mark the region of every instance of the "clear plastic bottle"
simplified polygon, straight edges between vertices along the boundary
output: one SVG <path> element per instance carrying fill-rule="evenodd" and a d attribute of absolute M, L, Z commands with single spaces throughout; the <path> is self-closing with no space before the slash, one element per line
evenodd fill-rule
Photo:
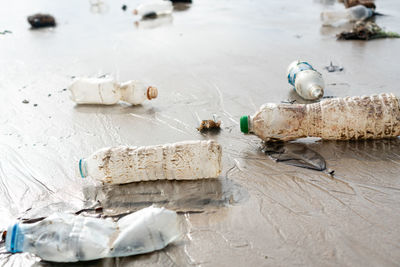
<path fill-rule="evenodd" d="M 288 68 L 287 72 L 288 82 L 294 86 L 294 90 L 303 98 L 307 100 L 316 100 L 322 97 L 324 93 L 324 89 L 325 85 L 321 73 L 317 72 L 309 63 L 302 61 L 298 60 L 291 63 Z"/>
<path fill-rule="evenodd" d="M 205 178 L 217 178 L 221 171 L 221 158 L 222 150 L 220 145 L 213 141 L 186 141 L 172 144 L 142 147 L 135 147 L 121 146 L 101 149 L 85 159 L 79 160 L 79 170 L 82 178 L 89 176 L 94 179 L 103 183 L 119 184 L 142 181 L 157 180 L 191 180 Z"/>
<path fill-rule="evenodd" d="M 318 137 L 328 140 L 346 140 L 367 139 L 392 138 L 400 135 L 400 109 L 399 100 L 394 94 L 381 94 L 376 95 L 357 97 L 351 97 L 331 99 L 312 104 L 275 104 L 271 103 L 263 105 L 253 116 L 243 116 L 240 120 L 240 125 L 242 133 L 252 133 L 266 141 L 287 141 L 305 137 Z"/>
<path fill-rule="evenodd" d="M 27 252 L 32 253 L 47 261 L 62 262 L 71 262 L 91 260 L 108 257 L 119 257 L 140 254 L 162 249 L 172 242 L 180 237 L 181 233 L 176 212 L 161 208 L 149 207 L 126 216 L 115 222 L 110 219 L 102 219 L 62 213 L 56 213 L 39 222 L 31 223 L 17 223 L 8 227 L 6 238 L 6 248 L 10 253 Z"/>
<path fill-rule="evenodd" d="M 349 8 L 342 11 L 326 11 L 321 13 L 321 16 L 322 24 L 326 26 L 331 25 L 332 25 L 341 21 L 353 21 L 362 20 L 370 17 L 373 16 L 374 12 L 373 10 L 366 7 L 362 5 L 358 5 Z"/>
<path fill-rule="evenodd" d="M 74 80 L 68 88 L 71 92 L 71 99 L 78 104 L 100 104 L 111 105 L 116 103 L 121 100 L 135 105 L 142 104 L 146 99 L 150 100 L 155 98 L 158 96 L 158 92 L 157 88 L 150 86 L 145 86 L 142 82 L 136 81 L 129 81 L 122 83 L 117 83 L 112 77 L 106 77 L 104 78 L 79 78 Z"/>
<path fill-rule="evenodd" d="M 146 16 L 150 14 L 154 14 L 157 16 L 171 14 L 173 10 L 173 6 L 171 1 L 159 0 L 155 1 L 149 1 L 142 4 L 137 7 L 133 12 L 136 15 L 142 16 Z"/>

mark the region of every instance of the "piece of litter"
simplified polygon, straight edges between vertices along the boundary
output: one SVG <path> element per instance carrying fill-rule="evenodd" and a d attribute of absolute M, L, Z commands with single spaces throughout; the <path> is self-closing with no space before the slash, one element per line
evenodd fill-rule
<path fill-rule="evenodd" d="M 33 28 L 52 27 L 56 26 L 56 23 L 54 17 L 48 14 L 43 14 L 39 13 L 30 16 L 29 15 L 27 19 L 28 21 L 32 27 Z"/>
<path fill-rule="evenodd" d="M 69 262 L 84 261 L 110 257 L 121 257 L 146 253 L 162 249 L 172 242 L 180 238 L 181 234 L 177 212 L 161 208 L 157 208 L 152 206 L 123 217 L 116 222 L 109 219 L 102 219 L 64 213 L 55 213 L 48 217 L 32 223 L 26 223 L 22 220 L 8 227 L 5 243 L 6 250 L 12 253 L 28 252 L 34 254 L 44 260 L 56 262 Z"/>
<path fill-rule="evenodd" d="M 340 40 L 367 40 L 383 38 L 400 38 L 400 34 L 393 32 L 386 32 L 375 23 L 371 21 L 358 21 L 354 26 L 352 30 L 348 31 L 349 32 L 345 31 L 337 35 L 337 39 Z"/>
<path fill-rule="evenodd" d="M 212 130 L 216 131 L 220 130 L 221 121 L 207 120 L 202 120 L 201 124 L 200 125 L 197 129 L 198 131 L 203 132 L 209 131 Z"/>
<path fill-rule="evenodd" d="M 345 7 L 348 8 L 358 5 L 362 5 L 368 8 L 375 9 L 376 9 L 376 6 L 374 2 L 370 0 L 345 0 L 344 3 Z"/>
<path fill-rule="evenodd" d="M 293 87 L 295 92 L 304 99 L 309 100 L 318 100 L 323 96 L 325 87 L 324 80 L 321 74 L 312 67 L 308 62 L 298 60 L 294 60 L 289 66 L 287 70 L 287 76 L 288 81 Z"/>
<path fill-rule="evenodd" d="M 22 103 L 27 104 L 29 103 L 29 101 L 25 99 L 25 100 L 22 101 Z"/>
<path fill-rule="evenodd" d="M 135 105 L 141 104 L 147 100 L 151 100 L 157 98 L 158 94 L 158 89 L 152 86 L 148 86 L 139 81 L 128 81 L 120 84 L 111 77 L 105 77 L 103 78 L 79 78 L 74 80 L 68 88 L 71 92 L 71 99 L 78 104 L 98 104 L 111 105 L 116 103 L 121 100 L 129 103 Z"/>
<path fill-rule="evenodd" d="M 256 113 L 250 116 L 242 116 L 240 119 L 240 128 L 243 133 L 250 133 L 256 135 L 265 141 L 288 141 L 306 137 L 319 137 L 326 140 L 354 140 L 371 139 L 392 138 L 400 135 L 400 126 L 399 122 L 400 112 L 400 104 L 398 101 L 398 97 L 391 93 L 382 93 L 368 96 L 354 97 L 336 98 L 324 100 L 320 102 L 311 104 L 294 104 L 294 105 L 267 103 L 263 105 Z M 394 122 L 391 127 L 387 127 L 383 124 L 379 124 L 380 121 L 387 121 Z M 374 115 L 371 119 L 371 109 Z"/>
<path fill-rule="evenodd" d="M 344 68 L 340 66 L 334 65 L 333 64 L 332 61 L 329 63 L 331 64 L 323 68 L 325 69 L 329 72 L 338 72 L 343 71 Z"/>
<path fill-rule="evenodd" d="M 187 141 L 170 144 L 141 147 L 132 147 L 124 146 L 110 147 L 99 150 L 88 157 L 79 161 L 79 170 L 82 178 L 89 177 L 105 184 L 121 184 L 135 182 L 157 180 L 193 180 L 207 178 L 217 178 L 221 172 L 221 164 L 222 150 L 221 145 L 214 141 Z"/>
<path fill-rule="evenodd" d="M 326 170 L 326 163 L 324 158 L 320 154 L 309 148 L 306 145 L 298 143 L 281 143 L 266 143 L 262 151 L 268 155 L 277 162 L 281 162 L 285 164 L 299 167 L 321 171 Z"/>

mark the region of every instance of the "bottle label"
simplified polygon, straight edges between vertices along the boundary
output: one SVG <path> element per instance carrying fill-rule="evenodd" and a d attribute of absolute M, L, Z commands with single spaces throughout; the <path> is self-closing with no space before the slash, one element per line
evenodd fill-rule
<path fill-rule="evenodd" d="M 23 234 L 22 234 L 20 229 L 18 223 L 17 223 L 13 225 L 12 228 L 7 231 L 6 244 L 6 248 L 8 252 L 14 253 L 23 252 L 22 249 L 24 238 Z"/>
<path fill-rule="evenodd" d="M 298 73 L 305 70 L 315 70 L 309 63 L 305 62 L 298 62 L 297 65 L 290 69 L 288 76 L 288 81 L 291 85 L 295 86 L 295 82 L 297 73 Z"/>

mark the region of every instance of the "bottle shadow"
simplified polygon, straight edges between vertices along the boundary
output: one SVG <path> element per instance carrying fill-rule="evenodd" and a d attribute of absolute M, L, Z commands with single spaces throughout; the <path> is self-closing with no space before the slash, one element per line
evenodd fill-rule
<path fill-rule="evenodd" d="M 90 186 L 84 188 L 84 194 L 88 207 L 95 203 L 102 208 L 102 216 L 107 217 L 117 217 L 134 212 L 143 208 L 153 205 L 181 212 L 188 212 L 195 213 L 213 210 L 228 205 L 240 203 L 248 198 L 248 194 L 246 190 L 231 180 L 226 178 L 220 178 L 216 179 L 206 179 L 182 181 L 170 181 L 166 180 L 150 181 L 118 185 L 112 185 Z"/>

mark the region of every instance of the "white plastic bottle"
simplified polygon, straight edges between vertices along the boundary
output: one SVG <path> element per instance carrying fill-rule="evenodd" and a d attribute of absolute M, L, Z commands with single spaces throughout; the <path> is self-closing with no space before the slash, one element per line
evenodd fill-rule
<path fill-rule="evenodd" d="M 303 98 L 307 100 L 316 100 L 322 97 L 324 93 L 324 89 L 325 85 L 321 73 L 317 72 L 309 63 L 303 61 L 297 60 L 289 65 L 287 72 L 288 82 L 294 86 L 294 90 Z"/>
<path fill-rule="evenodd" d="M 152 13 L 157 15 L 156 16 L 171 14 L 173 10 L 173 6 L 171 1 L 159 0 L 155 0 L 157 1 L 148 1 L 144 3 L 139 5 L 133 12 L 135 15 L 144 16 L 145 16 Z"/>
<path fill-rule="evenodd" d="M 205 178 L 217 178 L 221 171 L 221 158 L 222 150 L 220 145 L 214 141 L 186 141 L 172 144 L 142 147 L 135 147 L 121 146 L 101 149 L 85 159 L 79 160 L 79 170 L 82 178 L 89 176 L 94 179 L 103 183 L 119 184 L 142 181 L 157 180 L 191 180 Z"/>
<path fill-rule="evenodd" d="M 322 24 L 326 26 L 331 25 L 332 25 L 341 21 L 352 21 L 363 20 L 373 16 L 374 12 L 373 10 L 366 7 L 362 5 L 358 5 L 349 8 L 342 11 L 326 11 L 321 13 L 321 18 Z"/>
<path fill-rule="evenodd" d="M 71 91 L 71 99 L 78 104 L 100 104 L 111 105 L 116 103 L 121 100 L 135 105 L 142 104 L 146 99 L 150 100 L 156 98 L 158 94 L 157 88 L 150 86 L 145 86 L 142 82 L 136 81 L 129 81 L 122 83 L 117 83 L 112 77 L 107 77 L 103 78 L 79 78 L 74 80 L 68 89 Z"/>
<path fill-rule="evenodd" d="M 162 249 L 172 242 L 180 237 L 181 233 L 176 212 L 161 208 L 149 207 L 126 216 L 115 222 L 110 219 L 102 219 L 62 213 L 56 213 L 39 222 L 31 223 L 17 223 L 8 227 L 6 238 L 6 250 L 12 253 L 25 252 L 32 253 L 47 261 L 62 262 L 71 262 L 91 260 L 108 257 L 119 257 L 140 254 Z"/>
<path fill-rule="evenodd" d="M 376 95 L 357 97 L 351 97 L 331 99 L 312 104 L 280 104 L 278 105 L 271 103 L 263 105 L 253 116 L 243 116 L 240 120 L 240 125 L 242 133 L 253 133 L 265 141 L 287 141 L 305 137 L 318 137 L 328 140 L 347 140 L 366 139 L 393 138 L 400 135 L 400 107 L 399 100 L 394 94 L 380 94 Z"/>

